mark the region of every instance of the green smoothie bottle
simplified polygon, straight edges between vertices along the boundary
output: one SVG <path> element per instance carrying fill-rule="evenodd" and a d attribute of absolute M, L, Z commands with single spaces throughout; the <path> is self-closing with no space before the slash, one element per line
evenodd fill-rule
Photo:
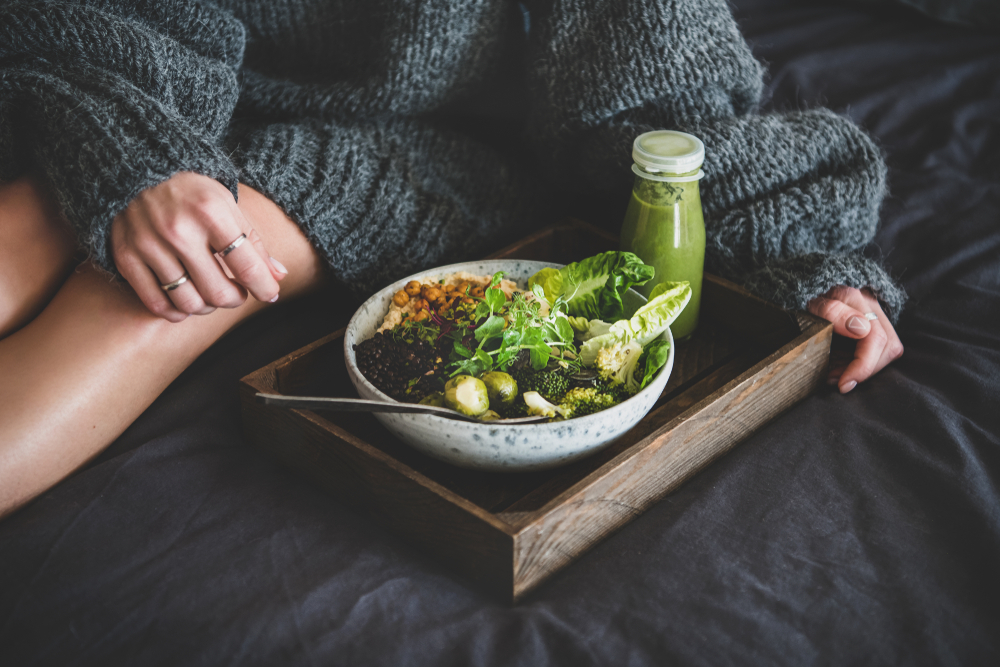
<path fill-rule="evenodd" d="M 652 131 L 638 136 L 633 143 L 633 171 L 636 177 L 623 225 L 620 244 L 622 250 L 633 252 L 655 269 L 654 278 L 636 290 L 647 297 L 654 286 L 665 281 L 689 281 L 692 291 L 692 299 L 671 327 L 675 339 L 685 339 L 695 331 L 698 323 L 705 251 L 705 229 L 698 182 L 703 176 L 704 145 L 696 136 L 676 131 Z"/>

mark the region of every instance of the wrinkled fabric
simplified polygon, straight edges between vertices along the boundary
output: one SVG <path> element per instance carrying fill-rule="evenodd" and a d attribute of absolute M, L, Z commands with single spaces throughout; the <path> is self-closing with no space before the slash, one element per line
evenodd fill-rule
<path fill-rule="evenodd" d="M 15 665 L 461 665 L 998 664 L 1000 652 L 1000 327 L 1000 50 L 993 35 L 936 23 L 906 10 L 839 3 L 814 6 L 786 0 L 742 0 L 736 14 L 757 58 L 769 63 L 768 110 L 803 109 L 823 105 L 848 115 L 873 135 L 887 155 L 889 192 L 873 249 L 912 297 L 897 326 L 906 349 L 902 359 L 846 396 L 822 390 L 782 415 L 546 583 L 516 608 L 495 603 L 424 555 L 254 451 L 241 433 L 236 383 L 241 376 L 331 331 L 346 320 L 352 306 L 323 295 L 277 308 L 225 337 L 184 373 L 126 433 L 94 462 L 0 524 L 0 663 Z M 626 202 L 602 201 L 603 209 L 622 216 Z"/>

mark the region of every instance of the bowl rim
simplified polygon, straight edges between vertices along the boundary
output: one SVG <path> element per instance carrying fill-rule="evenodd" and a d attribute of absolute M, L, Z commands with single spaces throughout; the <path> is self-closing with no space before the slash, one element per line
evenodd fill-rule
<path fill-rule="evenodd" d="M 356 322 L 365 306 L 379 298 L 382 294 L 393 290 L 399 285 L 421 277 L 446 273 L 454 273 L 471 264 L 480 264 L 490 262 L 511 262 L 532 263 L 554 268 L 563 268 L 564 264 L 539 260 L 503 259 L 482 259 L 429 268 L 393 282 L 374 293 L 359 306 L 349 321 L 345 330 L 344 353 L 349 372 L 358 379 L 381 400 L 394 403 L 401 402 L 383 393 L 368 380 L 357 366 L 355 352 L 347 343 L 347 333 L 357 329 Z M 527 427 L 550 428 L 554 430 L 568 422 L 583 424 L 596 424 L 608 417 L 607 413 L 638 398 L 655 387 L 659 382 L 664 369 L 669 369 L 667 380 L 672 373 L 675 344 L 671 328 L 668 326 L 665 332 L 670 343 L 670 350 L 667 362 L 650 384 L 624 401 L 610 408 L 587 415 L 563 420 L 525 424 L 507 424 L 492 422 L 483 422 L 479 424 L 471 422 L 462 422 L 452 419 L 429 414 L 407 415 L 412 417 L 430 420 L 431 424 L 448 425 L 453 426 L 457 423 L 469 426 L 480 426 L 492 428 L 523 428 Z M 637 297 L 648 300 L 633 289 L 629 288 Z M 652 407 L 642 415 L 648 414 Z"/>

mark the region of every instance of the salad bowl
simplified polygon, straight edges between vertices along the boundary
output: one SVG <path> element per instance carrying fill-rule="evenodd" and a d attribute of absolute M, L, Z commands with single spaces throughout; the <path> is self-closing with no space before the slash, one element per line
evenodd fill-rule
<path fill-rule="evenodd" d="M 396 437 L 428 456 L 462 467 L 490 471 L 522 472 L 546 469 L 566 464 L 592 454 L 609 445 L 633 427 L 651 410 L 667 383 L 674 364 L 674 348 L 672 335 L 668 327 L 660 337 L 671 343 L 666 364 L 646 387 L 625 401 L 599 412 L 572 419 L 532 424 L 477 423 L 463 422 L 428 414 L 374 413 L 375 417 Z M 547 262 L 506 259 L 460 263 L 423 271 L 399 280 L 376 293 L 360 306 L 349 322 L 344 336 L 344 354 L 349 376 L 360 397 L 365 399 L 395 402 L 365 378 L 358 367 L 354 346 L 373 336 L 389 310 L 393 295 L 411 280 L 437 280 L 450 274 L 463 271 L 478 275 L 491 275 L 501 270 L 522 289 L 526 288 L 528 279 L 543 268 L 563 266 Z M 628 290 L 622 298 L 627 317 L 645 303 L 646 299 L 634 290 Z"/>

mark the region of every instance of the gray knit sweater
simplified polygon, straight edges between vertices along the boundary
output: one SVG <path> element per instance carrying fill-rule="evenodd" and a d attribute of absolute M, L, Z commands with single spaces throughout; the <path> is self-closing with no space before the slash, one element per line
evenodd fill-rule
<path fill-rule="evenodd" d="M 396 277 L 434 265 L 480 255 L 558 214 L 567 197 L 598 192 L 625 205 L 631 184 L 630 149 L 634 136 L 650 129 L 684 129 L 704 138 L 707 153 L 702 191 L 708 235 L 707 267 L 786 307 L 799 307 L 836 284 L 872 288 L 894 320 L 906 297 L 880 266 L 859 252 L 873 238 L 885 185 L 885 167 L 872 141 L 847 120 L 825 110 L 755 116 L 762 76 L 723 0 L 537 0 L 521 5 L 510 0 L 215 0 L 15 0 L 0 7 L 0 181 L 15 178 L 33 168 L 45 176 L 95 264 L 115 271 L 107 240 L 111 221 L 140 191 L 185 170 L 212 176 L 234 191 L 240 180 L 269 196 L 298 223 L 325 259 L 333 276 L 363 297 Z"/>

